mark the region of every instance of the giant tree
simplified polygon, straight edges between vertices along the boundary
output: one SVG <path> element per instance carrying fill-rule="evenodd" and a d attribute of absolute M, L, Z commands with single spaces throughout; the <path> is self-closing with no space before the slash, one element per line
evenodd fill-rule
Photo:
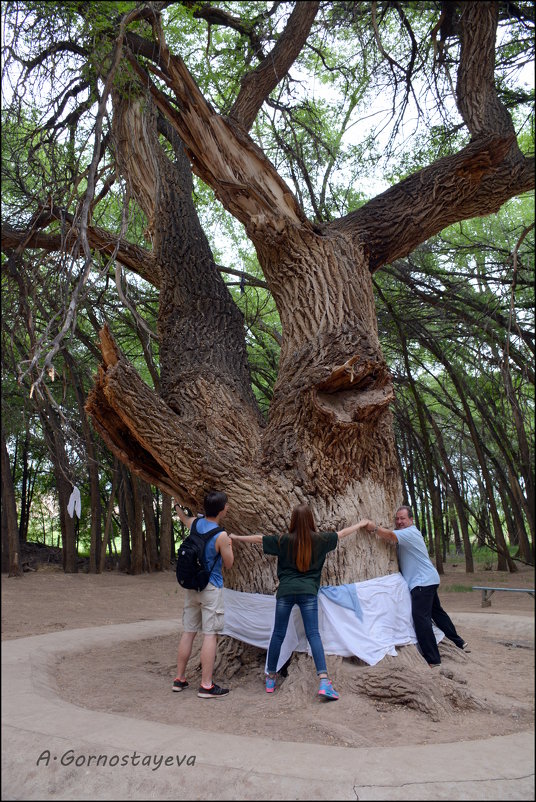
<path fill-rule="evenodd" d="M 43 201 L 27 228 L 3 228 L 4 249 L 77 247 L 82 277 L 96 249 L 137 273 L 159 289 L 160 395 L 145 385 L 115 344 L 110 328 L 101 334 L 103 361 L 88 407 L 96 427 L 114 454 L 142 478 L 174 496 L 191 509 L 198 509 L 208 487 L 224 487 L 232 498 L 228 524 L 231 531 L 282 531 L 293 503 L 308 500 L 321 527 L 337 527 L 365 514 L 388 523 L 402 495 L 390 407 L 394 389 L 379 341 L 371 276 L 453 222 L 496 212 L 507 199 L 534 188 L 534 161 L 521 152 L 507 104 L 513 99 L 495 77 L 498 19 L 526 28 L 530 23 L 530 5 L 489 2 L 420 3 L 427 26 L 418 40 L 413 4 L 312 2 L 274 5 L 265 13 L 258 4 L 152 3 L 62 4 L 96 45 L 93 51 L 81 40 L 57 41 L 23 64 L 28 71 L 53 58 L 55 67 L 79 59 L 81 80 L 64 89 L 46 129 L 52 137 L 69 97 L 77 99 L 83 85 L 96 105 L 92 158 L 84 175 L 85 192 L 74 212 Z M 332 68 L 334 55 L 320 46 L 330 30 L 337 30 L 365 65 L 368 46 L 380 54 L 396 85 L 404 88 L 403 109 L 410 104 L 420 65 L 432 85 L 443 67 L 450 80 L 456 70 L 455 100 L 460 121 L 457 135 L 437 145 L 439 157 L 362 205 L 344 206 L 339 196 L 328 203 L 329 171 L 318 194 L 308 184 L 304 161 L 311 161 L 325 132 L 312 130 L 313 119 L 302 96 L 293 107 L 291 74 L 294 66 Z M 282 337 L 277 379 L 267 417 L 261 415 L 251 384 L 242 316 L 224 282 L 194 205 L 192 173 L 214 192 L 215 199 L 245 228 L 279 313 Z M 146 220 L 145 248 L 96 224 L 93 214 L 100 176 L 104 184 L 105 152 Z M 327 563 L 327 581 L 336 584 L 379 576 L 397 569 L 391 547 L 356 537 Z M 196 49 L 175 33 L 185 10 L 213 33 L 217 25 L 236 32 L 235 70 L 224 78 L 195 58 Z M 275 578 L 267 562 L 260 570 L 258 552 L 240 550 L 228 583 L 237 590 L 272 592 Z M 269 159 L 259 118 L 267 109 L 273 110 L 274 129 L 306 119 Z M 396 24 L 407 32 L 406 66 L 402 66 L 385 49 Z M 91 26 L 96 5 L 118 14 L 107 25 Z M 108 112 L 113 121 L 103 134 Z M 287 168 L 280 154 L 290 154 Z"/>

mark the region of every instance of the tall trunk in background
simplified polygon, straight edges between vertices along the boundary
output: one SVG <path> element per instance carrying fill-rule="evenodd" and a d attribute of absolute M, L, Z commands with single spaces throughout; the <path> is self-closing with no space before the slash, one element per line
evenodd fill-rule
<path fill-rule="evenodd" d="M 91 517 L 90 534 L 89 573 L 97 573 L 100 563 L 102 520 L 102 510 L 99 479 L 99 465 L 92 431 L 89 422 L 88 416 L 84 408 L 85 396 L 80 375 L 76 368 L 73 360 L 68 352 L 64 350 L 64 358 L 68 367 L 79 408 L 87 459 L 87 463 L 90 482 L 90 513 Z"/>
<path fill-rule="evenodd" d="M 76 528 L 75 521 L 76 513 L 71 517 L 68 513 L 68 506 L 74 483 L 68 457 L 65 448 L 65 440 L 56 410 L 42 397 L 39 408 L 39 415 L 52 462 L 58 501 L 61 535 L 61 540 L 63 568 L 66 573 L 78 573 L 76 545 Z"/>
<path fill-rule="evenodd" d="M 120 464 L 120 471 L 121 477 L 119 489 L 119 504 L 121 535 L 121 549 L 119 567 L 121 571 L 129 572 L 131 563 L 130 534 L 129 520 L 134 517 L 131 511 L 130 516 L 128 511 L 132 503 L 132 494 L 130 484 L 130 478 L 128 470 L 123 464 Z"/>
<path fill-rule="evenodd" d="M 430 488 L 430 492 L 432 511 L 432 526 L 431 535 L 434 539 L 435 562 L 437 570 L 440 575 L 444 574 L 443 561 L 443 550 L 442 543 L 444 535 L 440 493 L 439 486 L 432 480 L 432 484 Z"/>
<path fill-rule="evenodd" d="M 140 480 L 140 491 L 145 527 L 145 551 L 146 557 L 150 571 L 161 570 L 161 562 L 158 554 L 156 525 L 152 493 L 150 485 Z"/>
<path fill-rule="evenodd" d="M 20 507 L 19 530 L 19 540 L 21 543 L 27 540 L 29 508 L 28 504 L 29 486 L 29 465 L 28 461 L 29 455 L 29 428 L 26 422 L 24 441 L 22 452 L 22 473 L 21 486 Z"/>
<path fill-rule="evenodd" d="M 429 494 L 429 490 L 425 485 L 421 491 L 422 500 L 421 501 L 421 507 L 423 511 L 423 518 L 421 524 L 421 530 L 424 538 L 428 544 L 428 548 L 431 558 L 435 558 L 436 554 L 434 533 L 433 533 L 431 513 L 432 507 L 431 499 L 428 501 Z"/>
<path fill-rule="evenodd" d="M 465 557 L 466 572 L 474 573 L 474 565 L 472 552 L 469 535 L 467 516 L 460 489 L 453 466 L 448 456 L 441 431 L 431 412 L 427 410 L 427 418 L 434 432 L 435 440 L 450 487 L 450 494 L 455 506 L 458 519 L 462 532 L 463 546 Z M 457 530 L 457 525 L 454 530 L 456 536 Z M 458 552 L 458 544 L 456 543 L 457 554 Z M 451 519 L 454 527 L 454 518 Z"/>
<path fill-rule="evenodd" d="M 493 483 L 483 451 L 478 430 L 469 405 L 458 378 L 453 371 L 448 371 L 457 387 L 465 414 L 486 490 L 486 498 L 492 522 L 495 541 L 497 545 L 498 559 L 498 570 L 514 572 L 518 569 L 509 553 L 502 529 L 496 503 Z"/>
<path fill-rule="evenodd" d="M 535 512 L 536 502 L 534 476 L 534 456 L 525 427 L 525 421 L 513 384 L 507 354 L 505 354 L 501 367 L 501 371 L 508 401 L 511 408 L 516 432 L 520 458 L 520 471 L 525 488 L 526 500 L 526 512 L 533 541 L 536 535 Z"/>
<path fill-rule="evenodd" d="M 173 532 L 172 521 L 172 504 L 171 497 L 165 493 L 161 493 L 161 500 L 160 535 L 160 558 L 162 570 L 169 570 L 172 557 L 176 556 L 172 552 L 172 536 Z"/>
<path fill-rule="evenodd" d="M 19 532 L 17 522 L 17 511 L 14 485 L 11 472 L 11 467 L 3 424 L 1 428 L 2 470 L 1 488 L 2 511 L 2 571 L 7 570 L 10 576 L 18 576 L 22 574 L 20 554 Z"/>
<path fill-rule="evenodd" d="M 455 509 L 455 505 L 449 504 L 448 508 L 449 520 L 453 533 L 455 552 L 456 556 L 461 556 L 464 552 L 460 535 L 460 529 Z"/>
<path fill-rule="evenodd" d="M 518 530 L 518 535 L 520 546 L 520 552 L 523 559 L 528 563 L 534 565 L 535 560 L 534 543 L 534 535 L 532 534 L 530 541 L 523 522 L 523 512 L 525 512 L 525 499 L 519 484 L 518 478 L 509 469 L 509 485 L 511 492 L 513 511 L 514 509 L 514 520 Z"/>
<path fill-rule="evenodd" d="M 110 542 L 113 529 L 112 520 L 113 512 L 116 502 L 116 496 L 120 480 L 120 473 L 117 459 L 114 459 L 114 464 L 112 470 L 112 484 L 109 498 L 102 544 L 100 552 L 98 570 L 100 574 L 105 570 L 106 555 L 106 550 Z"/>
<path fill-rule="evenodd" d="M 477 531 L 477 537 L 478 547 L 486 547 L 491 539 L 489 511 L 487 505 L 487 499 L 485 487 L 479 477 L 477 477 L 477 482 L 479 490 L 479 506 L 480 514 L 477 522 L 478 526 Z"/>
<path fill-rule="evenodd" d="M 143 510 L 140 480 L 136 475 L 130 475 L 130 489 L 131 493 L 129 503 L 127 503 L 127 513 L 129 517 L 129 526 L 131 538 L 130 573 L 134 575 L 142 573 L 144 569 L 144 544 L 143 521 Z"/>
<path fill-rule="evenodd" d="M 528 537 L 525 528 L 523 511 L 517 502 L 517 499 L 501 467 L 497 465 L 495 474 L 496 480 L 497 491 L 501 500 L 502 509 L 505 517 L 507 531 L 509 536 L 510 543 L 518 548 L 518 555 L 525 563 L 532 564 L 532 557 Z"/>

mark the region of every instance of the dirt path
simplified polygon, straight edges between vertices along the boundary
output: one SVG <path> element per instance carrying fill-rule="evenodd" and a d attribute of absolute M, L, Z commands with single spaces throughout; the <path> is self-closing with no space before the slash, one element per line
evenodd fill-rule
<path fill-rule="evenodd" d="M 67 575 L 53 569 L 39 570 L 16 580 L 2 576 L 2 639 L 9 639 L 67 629 L 146 620 L 177 619 L 177 636 L 158 637 L 134 643 L 121 643 L 105 651 L 93 650 L 63 657 L 56 668 L 59 695 L 78 706 L 167 723 L 178 723 L 206 731 L 268 737 L 272 739 L 355 747 L 437 743 L 468 740 L 529 730 L 534 724 L 534 600 L 527 594 L 494 593 L 491 608 L 482 609 L 480 593 L 448 590 L 478 584 L 515 587 L 534 587 L 534 572 L 526 567 L 514 575 L 485 571 L 468 576 L 461 565 L 448 565 L 439 590 L 442 604 L 458 623 L 459 631 L 472 647 L 471 655 L 445 650 L 439 683 L 465 688 L 483 705 L 482 710 L 460 710 L 435 720 L 405 706 L 394 707 L 387 702 L 376 702 L 351 690 L 354 667 L 349 661 L 328 657 L 341 698 L 336 704 L 323 705 L 317 700 L 314 674 L 291 673 L 273 697 L 264 694 L 262 668 L 230 680 L 231 693 L 225 700 L 208 704 L 194 694 L 199 675 L 191 665 L 192 689 L 177 695 L 171 692 L 182 603 L 180 590 L 172 572 L 134 577 L 111 572 L 96 576 L 87 574 Z M 520 637 L 513 624 L 519 620 L 526 625 Z"/>

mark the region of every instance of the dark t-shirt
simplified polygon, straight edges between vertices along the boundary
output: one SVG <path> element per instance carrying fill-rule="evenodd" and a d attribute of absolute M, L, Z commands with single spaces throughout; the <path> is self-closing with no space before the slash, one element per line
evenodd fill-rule
<path fill-rule="evenodd" d="M 292 553 L 292 543 L 288 533 L 280 537 L 276 535 L 265 535 L 262 542 L 264 554 L 274 555 L 278 557 L 277 574 L 279 581 L 279 586 L 276 594 L 277 598 L 288 595 L 297 594 L 312 594 L 317 595 L 319 590 L 321 574 L 326 555 L 338 546 L 338 537 L 337 532 L 312 533 L 313 545 L 311 562 L 309 569 L 303 573 L 298 570 L 295 564 Z"/>

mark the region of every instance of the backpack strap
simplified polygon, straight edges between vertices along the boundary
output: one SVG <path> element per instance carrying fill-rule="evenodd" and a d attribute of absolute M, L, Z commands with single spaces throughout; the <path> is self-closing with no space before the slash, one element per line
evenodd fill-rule
<path fill-rule="evenodd" d="M 206 538 L 206 542 L 217 533 L 224 531 L 224 527 L 217 525 L 211 530 L 205 533 L 198 533 L 202 538 Z M 195 518 L 190 529 L 190 534 L 197 532 L 197 523 L 199 519 Z"/>
<path fill-rule="evenodd" d="M 206 547 L 210 539 L 215 535 L 223 531 L 225 531 L 224 528 L 218 525 L 211 530 L 205 533 L 198 533 L 202 537 L 205 539 L 205 548 L 203 552 L 203 558 L 205 551 Z M 221 555 L 216 552 L 216 556 L 211 566 L 207 568 L 209 572 L 209 577 L 214 568 L 218 559 Z M 190 529 L 190 535 L 192 532 L 196 533 L 197 531 L 197 524 L 198 518 L 195 518 Z"/>

